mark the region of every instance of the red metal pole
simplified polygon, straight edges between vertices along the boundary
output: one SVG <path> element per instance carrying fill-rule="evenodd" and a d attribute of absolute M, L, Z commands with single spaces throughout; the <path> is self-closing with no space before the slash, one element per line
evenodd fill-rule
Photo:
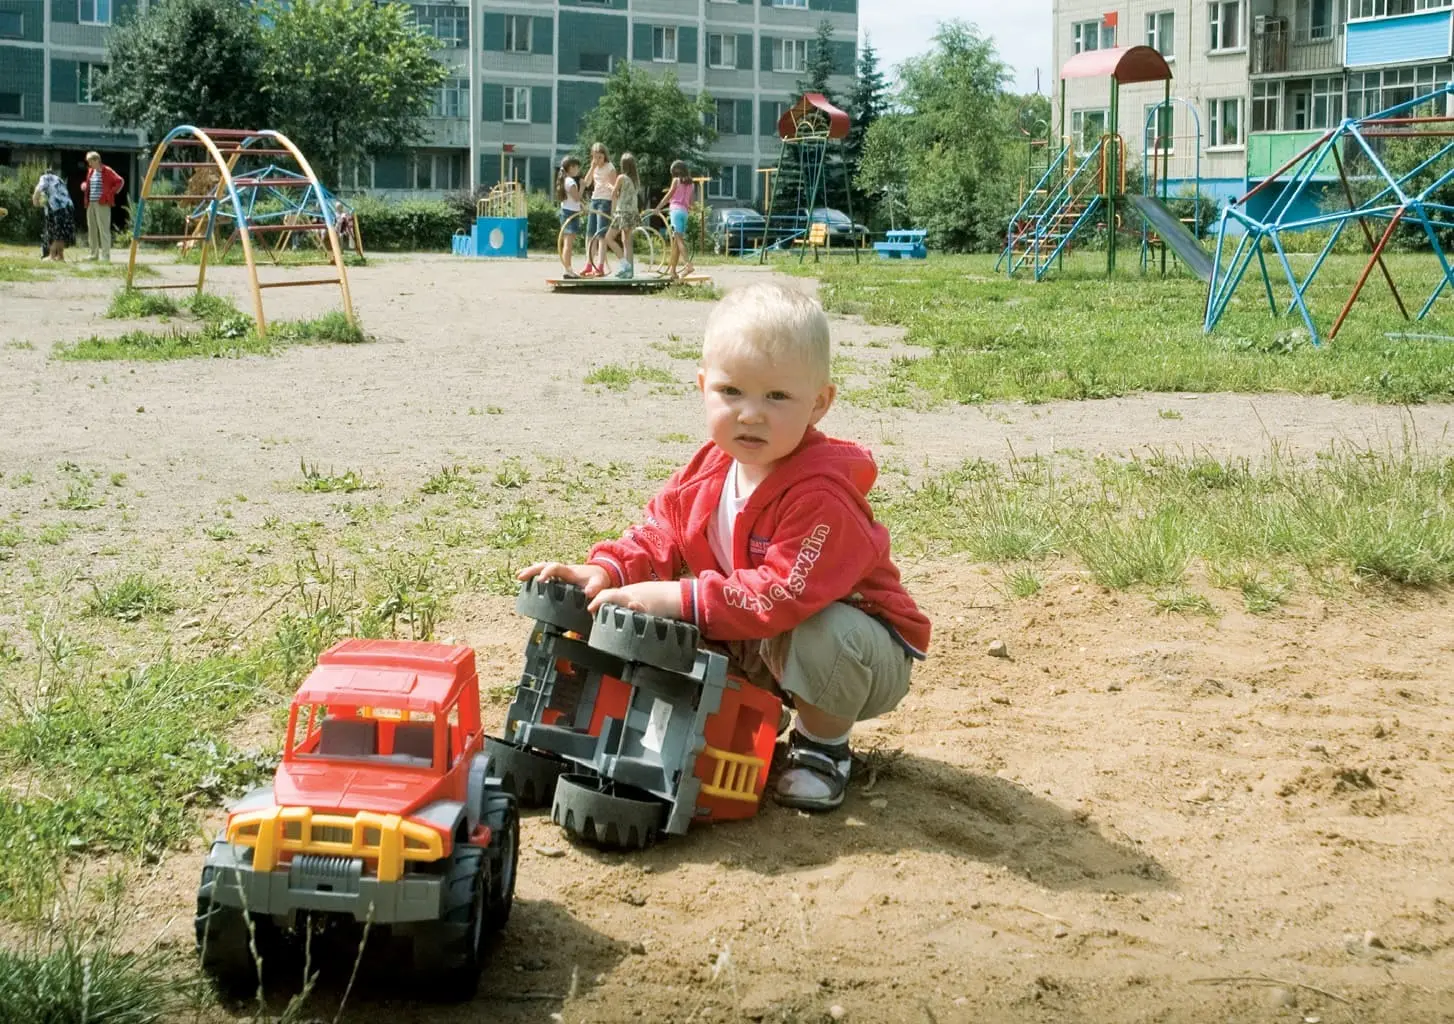
<path fill-rule="evenodd" d="M 1403 216 L 1405 211 L 1401 208 L 1392 218 L 1384 234 L 1378 243 L 1368 264 L 1364 269 L 1352 293 L 1333 326 L 1328 336 L 1330 342 L 1335 339 L 1341 327 L 1361 292 L 1375 264 L 1379 262 L 1383 250 Z"/>
<path fill-rule="evenodd" d="M 1391 273 L 1382 258 L 1377 256 L 1378 264 L 1400 310 L 1406 320 L 1410 319 L 1407 309 L 1396 287 Z M 1339 154 L 1334 147 L 1333 153 L 1337 169 L 1351 210 L 1356 207 L 1356 201 Z M 1373 235 L 1365 217 L 1358 217 L 1358 222 L 1369 245 L 1375 245 Z"/>

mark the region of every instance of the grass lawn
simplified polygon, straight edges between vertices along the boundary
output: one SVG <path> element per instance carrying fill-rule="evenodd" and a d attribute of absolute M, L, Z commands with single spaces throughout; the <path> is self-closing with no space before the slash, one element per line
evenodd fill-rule
<path fill-rule="evenodd" d="M 927 261 L 835 260 L 818 264 L 779 260 L 782 270 L 819 276 L 827 309 L 907 328 L 907 341 L 930 350 L 926 356 L 895 360 L 887 375 L 853 398 L 884 405 L 919 406 L 947 401 L 1097 399 L 1141 391 L 1192 392 L 1287 392 L 1349 396 L 1396 404 L 1454 400 L 1454 338 L 1454 295 L 1447 295 L 1424 322 L 1405 322 L 1381 279 L 1374 276 L 1336 341 L 1314 348 L 1299 317 L 1271 317 L 1260 281 L 1248 276 L 1219 328 L 1209 336 L 1201 331 L 1207 286 L 1189 276 L 1141 276 L 1133 252 L 1113 281 L 1104 277 L 1104 254 L 1085 253 L 1068 260 L 1065 270 L 1036 285 L 1027 272 L 1012 280 L 994 271 L 994 257 L 932 255 Z M 1349 294 L 1364 262 L 1355 255 L 1331 258 L 1308 297 L 1324 334 Z M 1409 306 L 1419 307 L 1438 281 L 1432 256 L 1395 254 L 1388 262 Z M 1295 268 L 1310 266 L 1311 256 L 1293 256 Z M 1291 296 L 1285 284 L 1274 293 L 1284 302 Z M 1391 334 L 1433 335 L 1439 338 L 1395 338 Z"/>

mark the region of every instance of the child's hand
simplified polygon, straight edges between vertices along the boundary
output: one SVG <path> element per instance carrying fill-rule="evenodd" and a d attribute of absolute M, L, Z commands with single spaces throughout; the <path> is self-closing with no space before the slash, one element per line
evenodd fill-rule
<path fill-rule="evenodd" d="M 520 570 L 516 577 L 522 581 L 537 577 L 543 580 L 559 579 L 580 587 L 588 598 L 594 597 L 605 589 L 610 580 L 610 575 L 604 567 L 590 564 L 567 564 L 556 562 L 535 563 Z"/>
<path fill-rule="evenodd" d="M 631 584 L 618 588 L 604 589 L 595 595 L 589 606 L 590 612 L 595 613 L 602 604 L 609 603 L 653 615 L 678 619 L 682 618 L 681 587 L 677 581 L 654 581 Z"/>

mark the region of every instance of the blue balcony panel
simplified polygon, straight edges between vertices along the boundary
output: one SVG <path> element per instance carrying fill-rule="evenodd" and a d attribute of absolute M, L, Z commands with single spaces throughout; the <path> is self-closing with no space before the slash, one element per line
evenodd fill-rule
<path fill-rule="evenodd" d="M 1445 10 L 1373 20 L 1348 22 L 1346 32 L 1346 66 L 1352 69 L 1392 64 L 1448 59 L 1451 53 L 1451 22 L 1454 12 Z"/>

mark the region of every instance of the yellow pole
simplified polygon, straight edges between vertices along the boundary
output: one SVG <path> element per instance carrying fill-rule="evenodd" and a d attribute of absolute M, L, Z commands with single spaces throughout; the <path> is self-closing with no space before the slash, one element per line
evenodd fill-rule
<path fill-rule="evenodd" d="M 266 337 L 266 323 L 256 271 L 253 251 L 243 212 L 238 204 L 234 204 L 234 214 L 237 220 L 252 292 L 256 323 L 259 337 Z M 203 144 L 218 167 L 224 185 L 230 195 L 235 195 L 235 189 L 229 165 L 229 161 L 225 161 L 214 143 L 204 131 L 193 128 L 193 133 Z M 241 147 L 240 140 L 237 148 Z"/>
<path fill-rule="evenodd" d="M 219 181 L 215 187 L 213 200 L 207 216 L 207 227 L 202 240 L 199 264 L 199 274 L 196 295 L 202 295 L 205 284 L 205 278 L 208 262 L 208 251 L 209 243 L 215 247 L 213 240 L 216 220 L 215 211 L 216 204 L 221 200 L 223 193 L 223 182 L 219 175 Z M 229 169 L 235 167 L 239 154 L 233 154 L 229 161 Z"/>
<path fill-rule="evenodd" d="M 351 325 L 356 325 L 356 321 L 333 212 L 325 206 L 322 186 L 308 161 L 292 142 L 285 136 L 278 132 L 269 130 L 260 134 L 276 139 L 287 148 L 312 184 L 325 220 L 331 254 L 338 274 L 346 318 Z"/>
<path fill-rule="evenodd" d="M 142 212 L 145 213 L 145 204 L 150 196 L 150 189 L 169 142 L 163 141 L 156 148 L 142 184 L 141 193 Z M 129 291 L 133 286 L 134 274 L 142 224 L 136 222 L 132 227 L 132 238 L 129 250 L 126 281 L 126 287 Z"/>
<path fill-rule="evenodd" d="M 698 202 L 700 227 L 699 236 L 699 247 L 701 251 L 705 252 L 706 240 L 705 226 L 706 222 L 706 183 L 711 180 L 711 176 L 693 177 L 698 189 Z"/>

